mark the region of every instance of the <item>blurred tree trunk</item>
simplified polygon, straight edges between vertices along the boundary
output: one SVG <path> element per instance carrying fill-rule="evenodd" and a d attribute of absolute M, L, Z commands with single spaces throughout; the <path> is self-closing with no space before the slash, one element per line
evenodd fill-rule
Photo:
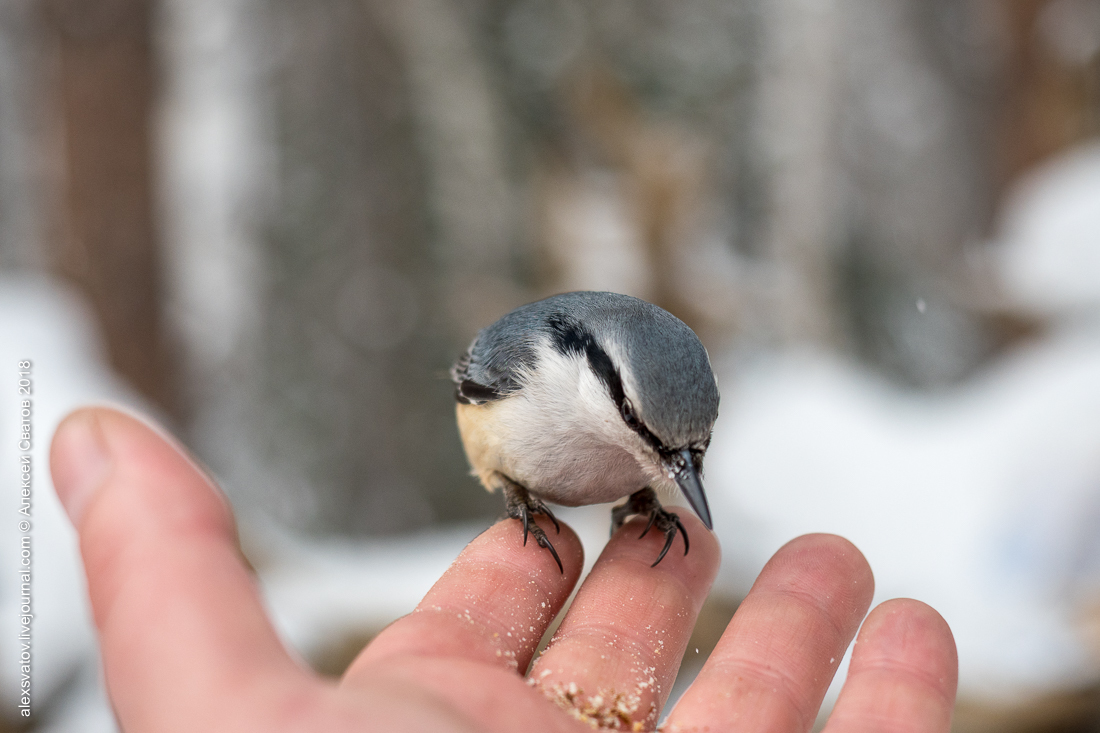
<path fill-rule="evenodd" d="M 763 233 L 766 253 L 777 268 L 773 329 L 784 343 L 806 342 L 833 346 L 839 341 L 834 260 L 839 230 L 838 157 L 836 146 L 840 28 L 836 3 L 782 0 L 766 4 L 762 15 L 765 40 L 760 67 L 760 119 L 757 133 L 770 174 L 766 187 L 767 224 Z"/>
<path fill-rule="evenodd" d="M 0 7 L 0 152 L 0 269 L 40 268 L 43 262 L 41 242 L 44 228 L 38 213 L 45 193 L 42 147 L 43 130 L 50 127 L 44 121 L 42 98 L 42 31 L 37 5 L 27 0 L 10 0 Z"/>
<path fill-rule="evenodd" d="M 155 88 L 150 26 L 151 1 L 145 0 L 46 0 L 47 31 L 55 37 L 59 63 L 60 103 L 64 129 L 66 189 L 63 234 L 53 258 L 57 270 L 77 284 L 88 295 L 104 332 L 112 365 L 144 395 L 169 412 L 175 400 L 161 330 L 160 272 L 153 212 L 150 112 Z"/>
<path fill-rule="evenodd" d="M 1007 37 L 1005 92 L 1000 115 L 997 181 L 1002 191 L 1021 173 L 1042 160 L 1100 131 L 1097 94 L 1098 56 L 1094 47 L 1090 56 L 1080 42 L 1095 34 L 1095 12 L 1088 11 L 1088 3 L 1096 0 L 1010 0 L 1002 8 Z"/>
<path fill-rule="evenodd" d="M 453 389 L 445 372 L 474 332 L 453 338 L 457 310 L 449 293 L 474 262 L 491 281 L 510 242 L 502 222 L 508 207 L 489 199 L 499 191 L 495 141 L 483 142 L 484 110 L 477 109 L 482 85 L 470 80 L 468 56 L 449 3 L 420 2 L 407 6 L 356 0 L 325 0 L 313 3 L 277 0 L 267 5 L 274 35 L 270 45 L 283 51 L 272 66 L 279 185 L 261 249 L 266 268 L 254 428 L 262 465 L 271 473 L 257 499 L 275 517 L 301 529 L 357 535 L 408 531 L 431 523 L 489 516 L 499 511 L 499 499 L 488 496 L 468 477 L 454 422 Z M 464 269 L 449 270 L 454 258 L 465 259 Z M 446 84 L 456 76 L 461 89 Z"/>

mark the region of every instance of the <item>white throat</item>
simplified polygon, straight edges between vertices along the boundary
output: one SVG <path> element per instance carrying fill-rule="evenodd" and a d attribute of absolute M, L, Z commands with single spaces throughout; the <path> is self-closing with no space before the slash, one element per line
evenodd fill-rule
<path fill-rule="evenodd" d="M 538 361 L 535 370 L 519 373 L 518 380 L 522 386 L 519 394 L 501 401 L 495 408 L 502 423 L 500 434 L 510 443 L 503 454 L 513 457 L 509 470 L 515 479 L 552 501 L 568 505 L 598 501 L 613 501 L 650 485 L 663 485 L 669 481 L 655 461 L 655 454 L 642 438 L 625 424 L 605 385 L 592 371 L 584 354 L 563 354 L 545 341 L 538 348 Z"/>

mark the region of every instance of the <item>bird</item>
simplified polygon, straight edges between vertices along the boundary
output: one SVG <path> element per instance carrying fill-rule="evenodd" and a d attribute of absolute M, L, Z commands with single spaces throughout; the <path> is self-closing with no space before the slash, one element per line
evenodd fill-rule
<path fill-rule="evenodd" d="M 663 508 L 657 493 L 671 498 L 679 490 L 709 531 L 714 527 L 700 475 L 719 407 L 718 385 L 706 349 L 690 327 L 660 307 L 631 296 L 607 292 L 579 291 L 555 295 L 517 308 L 480 332 L 452 368 L 459 433 L 473 473 L 488 492 L 502 491 L 507 516 L 521 521 L 525 547 L 529 534 L 552 555 L 562 573 L 563 565 L 547 534 L 531 518 L 539 513 L 547 516 L 560 534 L 560 526 L 546 502 L 572 507 L 627 499 L 612 509 L 612 535 L 633 515 L 649 517 L 642 538 L 654 527 L 665 535 L 665 544 L 653 566 L 662 561 L 680 532 L 686 556 L 690 541 L 678 515 Z"/>

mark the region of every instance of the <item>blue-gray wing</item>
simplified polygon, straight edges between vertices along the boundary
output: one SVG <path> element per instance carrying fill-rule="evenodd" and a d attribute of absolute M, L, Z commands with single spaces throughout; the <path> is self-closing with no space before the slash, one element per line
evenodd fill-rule
<path fill-rule="evenodd" d="M 468 349 L 451 369 L 451 376 L 456 388 L 455 395 L 458 402 L 465 404 L 482 404 L 507 397 L 519 391 L 522 385 L 518 375 L 521 370 L 533 364 L 536 359 L 533 344 L 533 333 L 519 334 L 507 328 L 500 328 L 502 321 L 498 322 L 480 332 Z"/>
<path fill-rule="evenodd" d="M 533 368 L 538 359 L 537 350 L 540 341 L 545 341 L 549 332 L 548 319 L 559 309 L 561 296 L 519 307 L 481 331 L 465 353 L 451 369 L 451 375 L 456 387 L 456 399 L 463 404 L 481 404 L 511 396 L 523 388 L 523 375 Z"/>
<path fill-rule="evenodd" d="M 507 379 L 491 380 L 482 376 L 480 381 L 470 375 L 473 353 L 477 344 L 476 340 L 452 367 L 450 372 L 452 380 L 455 384 L 455 397 L 458 402 L 464 404 L 479 404 L 503 398 L 508 394 Z"/>

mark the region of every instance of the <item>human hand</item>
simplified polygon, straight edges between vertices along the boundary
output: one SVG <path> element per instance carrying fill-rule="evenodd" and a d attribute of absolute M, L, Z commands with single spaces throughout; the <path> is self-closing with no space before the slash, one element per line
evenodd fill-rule
<path fill-rule="evenodd" d="M 340 680 L 322 679 L 288 656 L 264 612 L 256 584 L 239 553 L 231 510 L 220 493 L 184 452 L 142 422 L 114 410 L 96 408 L 77 411 L 60 425 L 52 445 L 51 468 L 59 495 L 79 532 L 109 692 L 123 729 L 131 733 L 183 731 L 364 731 L 551 731 L 563 733 L 591 729 L 577 720 L 625 730 L 653 730 L 719 562 L 718 544 L 694 517 L 682 516 L 693 541 L 689 555 L 671 551 L 658 567 L 649 567 L 664 538 L 637 539 L 641 525 L 635 520 L 613 537 L 579 591 L 553 641 L 524 678 L 537 644 L 576 584 L 584 560 L 580 543 L 568 526 L 555 539 L 566 573 L 564 577 L 546 551 L 523 546 L 516 521 L 503 520 L 472 541 L 414 612 L 388 627 L 360 654 Z M 840 537 L 810 534 L 788 543 L 766 566 L 697 679 L 669 716 L 666 731 L 807 731 L 829 683 L 873 596 L 872 572 L 858 550 Z M 950 630 L 934 609 L 912 600 L 894 600 L 878 606 L 863 623 L 846 684 L 826 730 L 903 729 L 920 733 L 949 730 L 958 666 Z"/>

